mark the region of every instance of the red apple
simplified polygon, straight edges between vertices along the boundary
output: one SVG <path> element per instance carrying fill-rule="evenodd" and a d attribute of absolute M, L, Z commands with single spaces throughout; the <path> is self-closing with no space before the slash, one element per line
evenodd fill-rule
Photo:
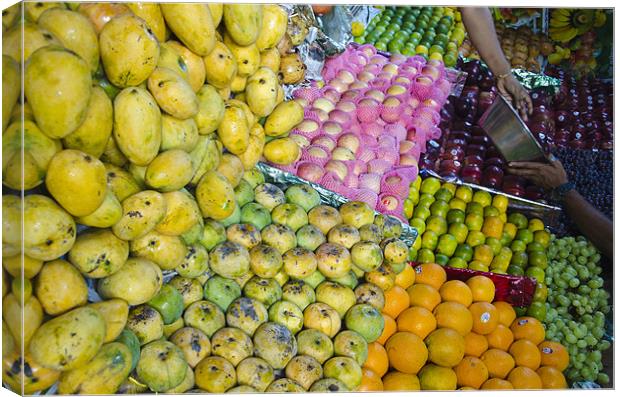
<path fill-rule="evenodd" d="M 483 159 L 480 155 L 469 155 L 464 158 L 464 165 L 473 165 L 478 167 L 481 168 L 484 162 Z"/>
<path fill-rule="evenodd" d="M 460 174 L 461 178 L 466 182 L 479 184 L 482 176 L 482 172 L 479 166 L 473 165 L 466 165 L 461 169 Z"/>
<path fill-rule="evenodd" d="M 297 175 L 302 178 L 309 181 L 313 182 L 317 182 L 321 179 L 324 174 L 324 169 L 319 165 L 314 163 L 308 162 L 301 162 L 297 168 Z"/>

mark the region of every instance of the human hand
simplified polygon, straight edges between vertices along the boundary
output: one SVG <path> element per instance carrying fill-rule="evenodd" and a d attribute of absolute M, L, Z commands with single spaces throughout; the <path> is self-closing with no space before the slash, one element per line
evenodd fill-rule
<path fill-rule="evenodd" d="M 511 103 L 520 114 L 523 120 L 527 121 L 528 117 L 527 116 L 533 112 L 533 103 L 527 91 L 516 79 L 511 73 L 508 76 L 498 79 L 497 83 L 497 87 L 500 94 Z"/>
<path fill-rule="evenodd" d="M 522 176 L 530 180 L 540 187 L 550 190 L 550 189 L 554 189 L 568 182 L 568 177 L 560 161 L 552 155 L 549 158 L 550 164 L 534 162 L 510 162 L 508 171 L 512 174 Z"/>

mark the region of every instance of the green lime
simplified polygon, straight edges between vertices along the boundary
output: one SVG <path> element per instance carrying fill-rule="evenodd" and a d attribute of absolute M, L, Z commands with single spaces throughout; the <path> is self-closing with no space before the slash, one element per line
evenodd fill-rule
<path fill-rule="evenodd" d="M 435 261 L 435 256 L 432 250 L 424 248 L 423 248 L 418 251 L 418 255 L 417 260 L 420 263 L 434 263 Z"/>
<path fill-rule="evenodd" d="M 448 262 L 447 266 L 454 268 L 467 268 L 467 261 L 459 257 L 452 257 Z"/>
<path fill-rule="evenodd" d="M 514 265 L 509 265 L 507 269 L 507 272 L 509 275 L 522 276 L 524 275 L 524 269 L 521 267 Z"/>
<path fill-rule="evenodd" d="M 463 243 L 458 245 L 453 255 L 453 257 L 457 257 L 462 259 L 468 262 L 473 258 L 473 248 L 467 244 Z"/>
<path fill-rule="evenodd" d="M 526 314 L 529 316 L 533 317 L 542 322 L 544 322 L 544 321 L 546 317 L 546 307 L 544 303 L 540 302 L 533 302 L 528 309 Z"/>
<path fill-rule="evenodd" d="M 528 255 L 526 252 L 522 251 L 513 251 L 513 254 L 511 258 L 510 264 L 514 266 L 518 266 L 519 267 L 524 268 L 527 266 L 528 262 Z"/>
<path fill-rule="evenodd" d="M 464 223 L 465 217 L 465 212 L 458 209 L 450 209 L 447 214 L 446 217 L 448 224 L 459 223 Z"/>
<path fill-rule="evenodd" d="M 545 276 L 545 272 L 542 268 L 534 266 L 531 266 L 526 269 L 525 274 L 526 276 L 535 278 L 538 282 L 544 282 Z"/>
<path fill-rule="evenodd" d="M 447 265 L 448 262 L 450 258 L 447 256 L 443 254 L 438 253 L 436 254 L 435 255 L 435 263 L 436 263 L 443 266 Z"/>
<path fill-rule="evenodd" d="M 521 317 L 526 315 L 527 311 L 527 307 L 514 307 L 515 312 L 517 316 L 517 317 Z"/>

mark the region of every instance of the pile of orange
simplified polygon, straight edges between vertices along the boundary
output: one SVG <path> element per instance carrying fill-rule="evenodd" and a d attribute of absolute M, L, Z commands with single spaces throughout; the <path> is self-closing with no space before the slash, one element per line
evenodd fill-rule
<path fill-rule="evenodd" d="M 545 341 L 544 326 L 533 317 L 517 317 L 511 305 L 501 301 L 494 302 L 495 284 L 486 276 L 474 276 L 465 282 L 447 279 L 444 269 L 439 264 L 427 263 L 408 268 L 399 275 L 394 286 L 385 292 L 385 305 L 383 311 L 385 325 L 382 336 L 368 346 L 368 357 L 363 366 L 363 383 L 358 391 L 385 391 L 479 389 L 558 389 L 568 387 L 563 373 L 569 362 L 567 349 L 557 342 Z"/>

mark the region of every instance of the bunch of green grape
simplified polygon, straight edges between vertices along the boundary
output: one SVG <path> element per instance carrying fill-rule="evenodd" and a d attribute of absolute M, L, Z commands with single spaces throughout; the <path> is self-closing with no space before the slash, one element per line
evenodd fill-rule
<path fill-rule="evenodd" d="M 589 381 L 605 384 L 609 382 L 608 374 L 603 373 L 602 352 L 610 347 L 610 342 L 604 339 L 605 331 L 605 315 L 610 311 L 609 300 L 610 294 L 603 288 L 602 269 L 599 265 L 601 257 L 594 246 L 583 237 L 568 237 L 559 239 L 552 236 L 548 251 L 549 265 L 546 270 L 546 283 L 549 289 L 547 304 L 547 314 L 545 322 L 547 338 L 561 343 L 568 348 L 570 359 L 569 366 L 564 374 L 570 382 Z"/>

